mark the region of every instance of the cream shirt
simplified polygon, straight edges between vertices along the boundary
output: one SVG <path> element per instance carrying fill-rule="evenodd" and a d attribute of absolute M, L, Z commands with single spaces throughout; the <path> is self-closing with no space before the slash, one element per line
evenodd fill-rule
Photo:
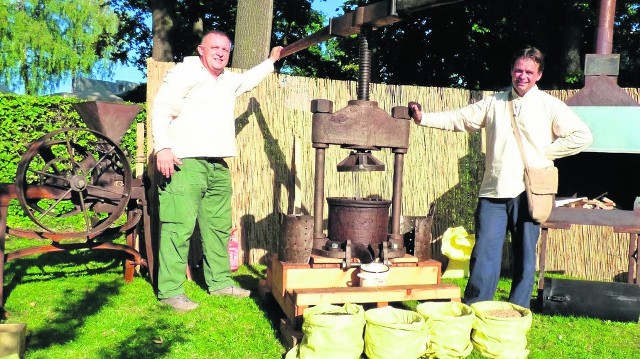
<path fill-rule="evenodd" d="M 479 196 L 493 198 L 514 198 L 524 191 L 524 166 L 512 127 L 508 100 L 509 90 L 489 96 L 478 102 L 453 111 L 422 114 L 421 125 L 452 131 L 477 132 L 484 128 L 486 136 L 486 146 L 485 169 Z M 528 163 L 531 168 L 541 168 L 552 166 L 554 159 L 575 154 L 592 144 L 592 132 L 565 103 L 534 86 L 521 98 L 512 89 L 514 110 L 518 127 L 521 132 L 523 146 Z"/>
<path fill-rule="evenodd" d="M 197 56 L 191 56 L 168 71 L 154 100 L 152 112 L 152 132 L 155 152 L 169 147 L 177 158 L 195 157 L 232 157 L 237 155 L 235 136 L 235 102 L 237 97 L 255 87 L 269 74 L 274 70 L 273 62 L 268 59 L 255 67 L 241 74 L 225 70 L 216 79 L 206 70 Z"/>

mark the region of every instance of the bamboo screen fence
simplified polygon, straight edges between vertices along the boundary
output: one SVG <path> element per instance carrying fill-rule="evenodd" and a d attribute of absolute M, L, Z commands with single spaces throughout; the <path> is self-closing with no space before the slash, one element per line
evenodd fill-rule
<path fill-rule="evenodd" d="M 236 104 L 236 128 L 239 156 L 228 161 L 233 177 L 233 222 L 240 230 L 245 263 L 258 263 L 269 253 L 275 253 L 281 237 L 281 224 L 284 216 L 292 213 L 313 215 L 314 150 L 311 144 L 311 123 L 310 100 L 326 99 L 334 102 L 334 112 L 346 106 L 348 100 L 357 99 L 355 82 L 305 78 L 272 74 L 252 91 L 240 97 Z M 432 249 L 435 259 L 446 260 L 440 253 L 440 239 L 447 228 L 461 225 L 473 234 L 473 214 L 483 170 L 482 135 L 449 132 L 411 125 L 410 146 L 405 159 L 403 183 L 402 214 L 408 216 L 426 216 L 432 203 L 436 204 Z M 627 269 L 628 238 L 602 228 L 576 226 L 570 231 L 551 231 L 547 256 L 547 271 L 560 271 L 572 276 L 608 281 Z M 325 197 L 343 197 L 376 195 L 391 200 L 393 157 L 388 149 L 372 153 L 387 166 L 385 171 L 364 173 L 338 173 L 334 167 L 348 155 L 348 151 L 332 145 L 327 151 L 325 177 Z M 378 106 L 389 113 L 394 106 L 405 106 L 410 100 L 419 100 L 426 111 L 440 111 L 460 107 L 483 97 L 486 93 L 459 89 L 371 84 L 370 99 L 378 102 Z M 175 64 L 148 61 L 147 114 L 152 113 L 152 103 L 164 73 Z M 147 130 L 147 153 L 152 154 L 153 142 Z M 555 91 L 554 95 L 564 100 L 572 91 Z M 505 269 L 509 267 L 509 255 L 505 253 L 503 263 Z M 639 95 L 636 90 L 630 94 L 637 99 Z M 327 219 L 326 207 L 322 218 Z"/>

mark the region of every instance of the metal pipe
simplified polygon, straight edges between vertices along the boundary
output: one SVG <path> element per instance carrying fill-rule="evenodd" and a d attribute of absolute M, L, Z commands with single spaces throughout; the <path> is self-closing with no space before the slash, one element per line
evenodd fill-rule
<path fill-rule="evenodd" d="M 313 248 L 320 248 L 325 244 L 323 240 L 326 238 L 323 232 L 323 219 L 324 183 L 325 161 L 325 148 L 329 146 L 324 146 L 320 147 L 316 147 L 315 160 L 315 173 L 314 184 L 315 188 L 314 195 L 314 225 L 313 244 Z"/>
<path fill-rule="evenodd" d="M 615 14 L 616 0 L 601 0 L 600 2 L 598 27 L 596 39 L 596 54 L 612 54 L 613 40 L 613 33 Z"/>
<path fill-rule="evenodd" d="M 400 220 L 402 205 L 402 190 L 403 184 L 402 184 L 404 160 L 404 153 L 395 153 L 393 181 L 392 212 L 391 219 L 391 238 L 400 235 Z"/>

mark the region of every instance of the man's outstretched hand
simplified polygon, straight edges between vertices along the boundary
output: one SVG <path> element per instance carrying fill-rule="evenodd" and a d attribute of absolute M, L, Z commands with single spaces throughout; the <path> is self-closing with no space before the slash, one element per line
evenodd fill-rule
<path fill-rule="evenodd" d="M 412 101 L 411 100 L 408 104 L 408 108 L 409 116 L 413 119 L 416 124 L 420 124 L 421 123 L 422 113 L 422 109 L 420 104 L 416 102 Z"/>

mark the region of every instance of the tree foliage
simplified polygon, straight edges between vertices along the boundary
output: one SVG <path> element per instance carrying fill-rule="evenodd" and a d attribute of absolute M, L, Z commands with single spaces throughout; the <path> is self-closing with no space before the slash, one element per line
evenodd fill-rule
<path fill-rule="evenodd" d="M 80 73 L 88 73 L 94 71 L 109 73 L 109 59 L 114 48 L 112 40 L 118 28 L 118 19 L 114 12 L 102 0 L 69 1 L 59 0 L 2 0 L 0 6 L 0 77 L 13 89 L 23 88 L 27 94 L 35 94 L 55 88 L 62 80 Z"/>
<path fill-rule="evenodd" d="M 171 8 L 171 25 L 167 38 L 170 43 L 170 52 L 155 60 L 180 62 L 185 56 L 194 55 L 203 31 L 215 29 L 226 33 L 234 40 L 236 33 L 237 0 L 216 0 L 201 2 L 178 0 L 153 0 L 153 8 Z M 119 41 L 119 51 L 114 59 L 123 63 L 133 63 L 141 70 L 146 69 L 146 59 L 152 56 L 150 34 L 141 27 L 144 12 L 148 15 L 152 11 L 145 0 L 112 0 L 111 3 L 122 22 L 118 36 L 125 41 Z M 275 64 L 283 71 L 302 76 L 332 77 L 338 79 L 346 79 L 354 74 L 354 62 L 347 58 L 345 52 L 340 49 L 336 40 L 331 40 L 321 46 L 317 46 L 305 51 L 290 56 Z M 264 21 L 272 21 L 271 42 L 269 48 L 278 45 L 286 45 L 300 39 L 321 28 L 322 23 L 326 20 L 321 14 L 311 9 L 311 0 L 273 0 L 273 17 Z M 140 48 L 134 48 L 137 43 L 143 44 Z M 233 63 L 234 51 L 229 62 Z M 197 27 L 201 22 L 202 28 Z"/>
<path fill-rule="evenodd" d="M 372 78 L 374 82 L 482 89 L 497 89 L 508 85 L 510 56 L 517 50 L 528 45 L 540 47 L 547 55 L 547 67 L 540 83 L 543 88 L 579 88 L 582 84 L 585 54 L 595 53 L 594 41 L 598 25 L 600 0 L 465 0 L 409 14 L 403 21 L 374 31 L 370 43 L 372 47 Z M 354 80 L 358 77 L 358 36 L 346 38 L 333 38 L 321 44 L 291 55 L 278 62 L 279 70 L 294 75 Z M 171 37 L 174 61 L 179 61 L 185 56 L 192 54 L 197 44 L 198 36 L 193 31 L 194 18 L 201 18 L 205 29 L 218 29 L 226 32 L 234 39 L 237 0 L 216 0 L 204 2 L 189 2 L 182 0 L 153 0 L 158 1 L 176 1 L 175 19 L 177 26 Z M 620 54 L 621 60 L 618 82 L 621 87 L 637 87 L 640 83 L 640 24 L 639 1 L 617 0 L 613 45 L 613 53 Z M 271 46 L 290 44 L 320 29 L 328 19 L 311 9 L 311 0 L 273 0 L 274 10 Z M 344 0 L 339 7 L 344 13 L 380 0 Z M 151 55 L 147 41 L 135 60 L 141 70 L 146 66 L 145 59 Z M 126 3 L 144 3 L 144 0 L 111 0 Z"/>
<path fill-rule="evenodd" d="M 369 41 L 372 52 L 372 80 L 376 82 L 476 89 L 499 89 L 509 84 L 509 59 L 516 50 L 529 45 L 540 47 L 547 55 L 547 65 L 540 85 L 544 88 L 579 88 L 582 84 L 585 54 L 594 53 L 600 0 L 465 0 L 410 14 L 398 23 L 374 30 Z M 18 86 L 28 87 L 31 93 L 53 87 L 68 75 L 90 72 L 95 63 L 106 69 L 106 59 L 128 65 L 134 64 L 143 72 L 146 68 L 146 59 L 152 56 L 152 40 L 160 36 L 148 27 L 152 8 L 165 8 L 170 21 L 166 36 L 167 47 L 163 49 L 162 61 L 180 61 L 186 56 L 193 55 L 203 31 L 218 29 L 235 39 L 237 0 L 186 1 L 180 0 L 93 0 L 78 2 L 55 0 L 0 0 L 0 63 L 2 78 L 14 88 Z M 337 37 L 288 56 L 276 64 L 279 71 L 295 75 L 350 80 L 358 79 L 358 36 L 344 38 Z M 640 83 L 640 2 L 631 0 L 617 0 L 613 45 L 613 53 L 620 54 L 621 60 L 618 84 L 624 87 L 637 87 Z M 322 28 L 329 19 L 310 8 L 313 0 L 273 0 L 273 17 L 270 46 L 290 44 Z M 378 0 L 344 0 L 340 7 L 345 13 Z M 114 15 L 120 22 L 116 33 L 113 27 Z"/>
<path fill-rule="evenodd" d="M 473 89 L 498 89 L 509 84 L 509 67 L 512 53 L 526 46 L 537 46 L 546 54 L 547 64 L 544 75 L 540 83 L 543 88 L 577 88 L 581 86 L 582 73 L 585 54 L 594 53 L 600 1 L 594 0 L 467 0 L 413 13 L 403 21 L 374 31 L 373 40 L 376 45 L 373 68 L 377 71 L 371 76 L 384 83 L 463 87 Z M 640 84 L 639 1 L 617 0 L 612 53 L 621 54 L 619 86 L 633 87 Z M 343 39 L 340 47 L 349 53 L 349 58 L 357 58 L 352 39 Z M 374 1 L 345 0 L 345 12 Z"/>
<path fill-rule="evenodd" d="M 305 50 L 300 51 L 286 57 L 277 64 L 282 72 L 299 76 L 326 78 L 345 80 L 354 78 L 357 74 L 357 62 L 349 58 L 349 54 L 345 51 L 339 39 L 333 38 L 320 44 L 312 46 Z M 274 25 L 274 33 L 272 42 L 286 46 L 306 37 L 322 29 L 328 20 L 324 15 L 311 9 L 311 1 L 305 0 L 291 0 L 285 1 L 275 0 Z"/>
<path fill-rule="evenodd" d="M 110 5 L 119 19 L 118 33 L 114 36 L 116 40 L 116 48 L 112 54 L 112 60 L 124 65 L 132 65 L 141 70 L 146 70 L 146 58 L 152 53 L 152 33 L 149 26 L 150 8 L 148 0 L 110 0 Z"/>

